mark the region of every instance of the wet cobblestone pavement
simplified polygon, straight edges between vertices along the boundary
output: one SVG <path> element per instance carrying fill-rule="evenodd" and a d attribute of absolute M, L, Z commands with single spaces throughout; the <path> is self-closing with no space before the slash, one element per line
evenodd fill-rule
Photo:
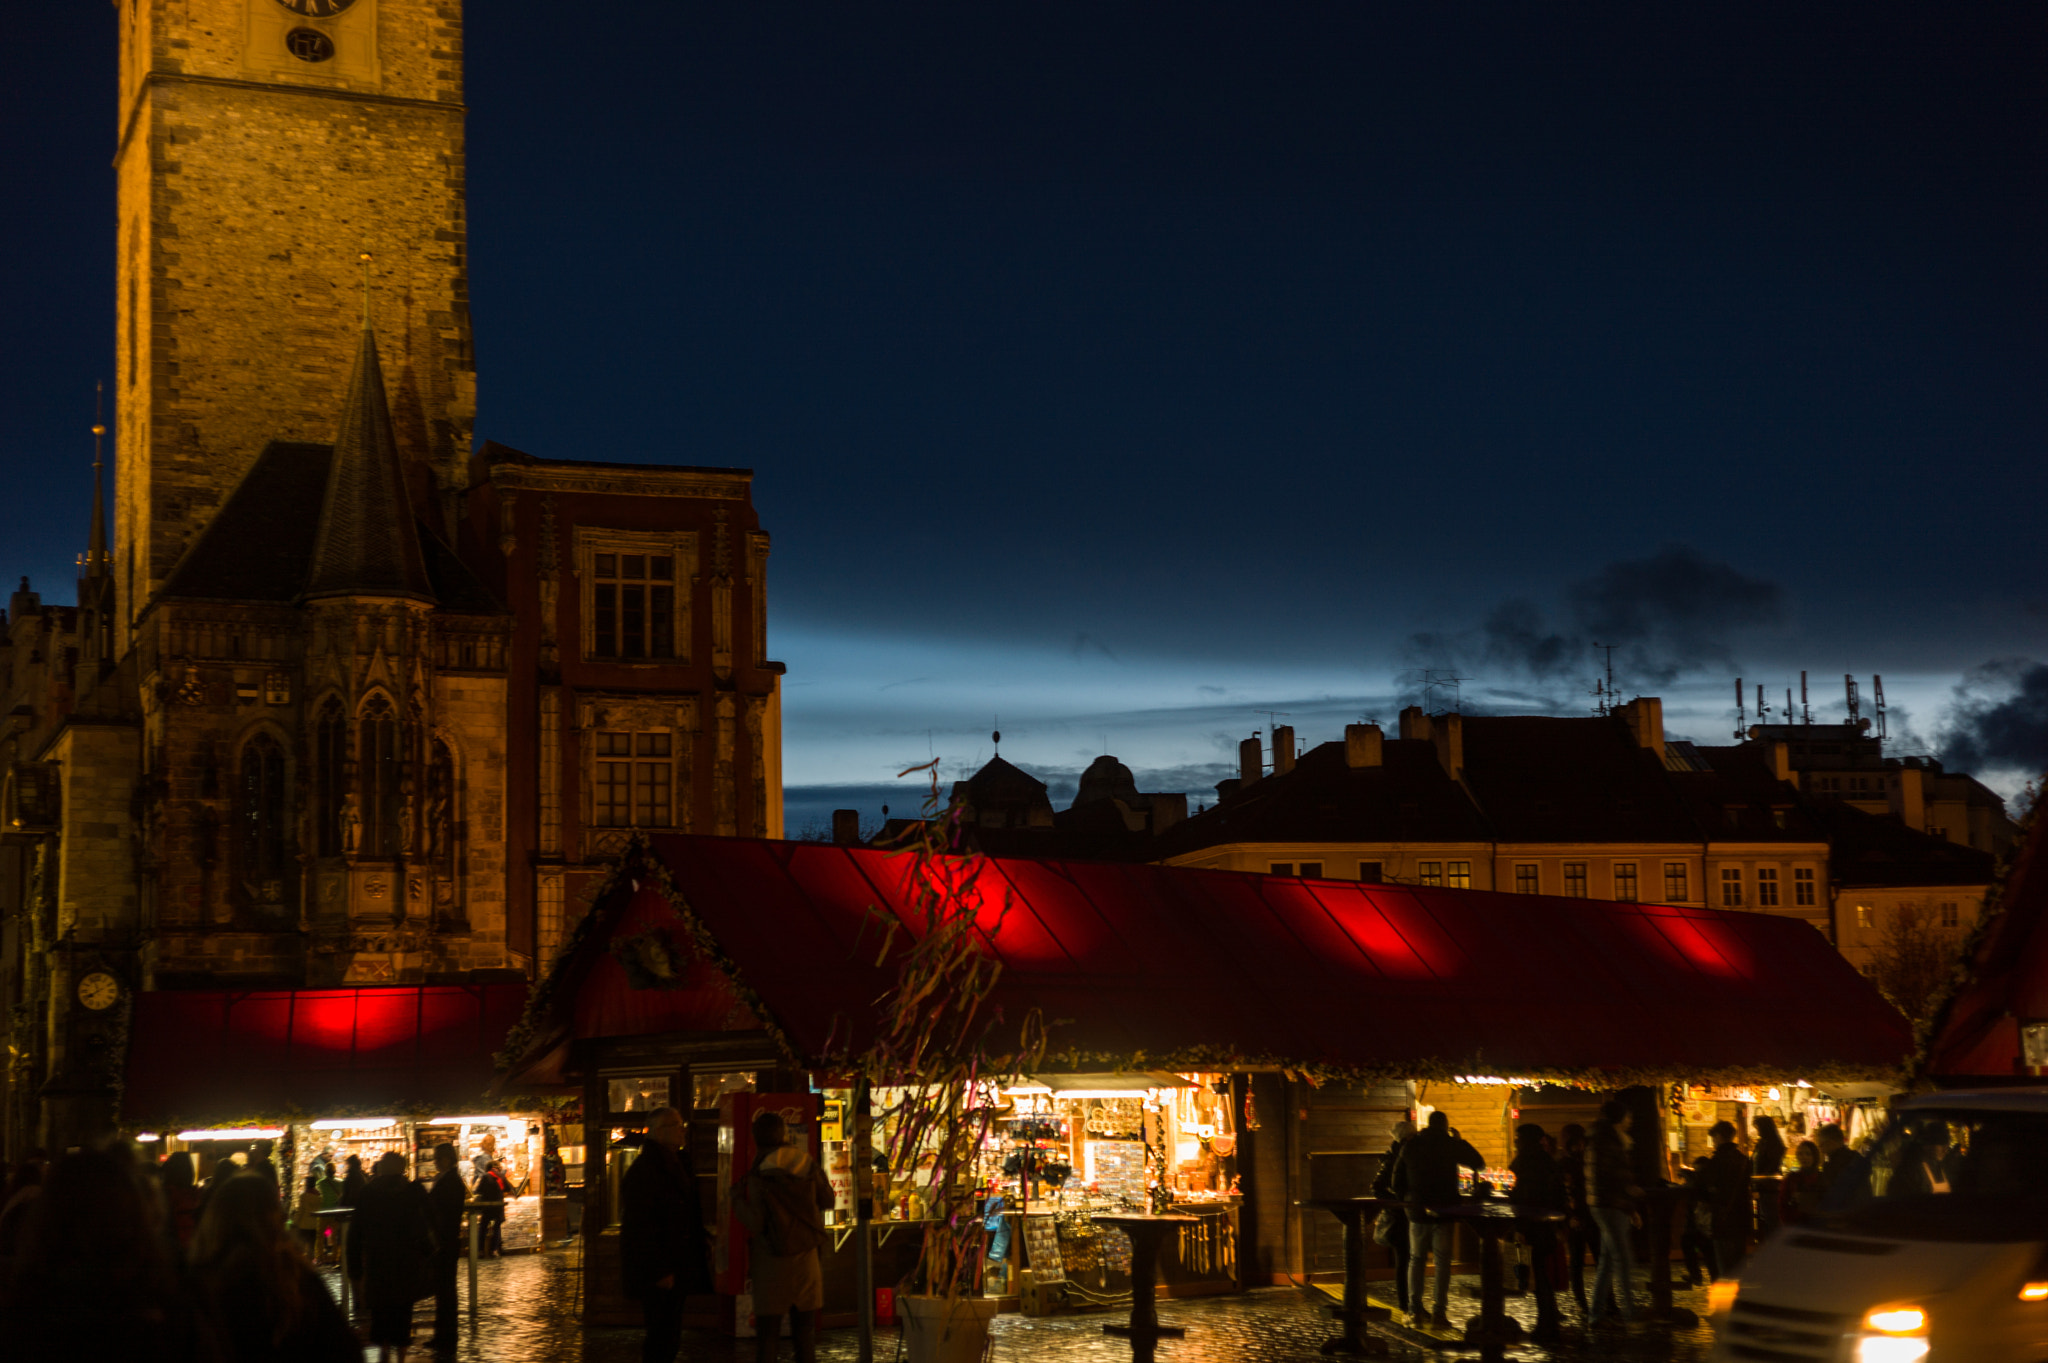
<path fill-rule="evenodd" d="M 451 1363 L 638 1363 L 641 1335 L 636 1329 L 584 1328 L 579 1321 L 580 1255 L 572 1248 L 486 1261 L 479 1266 L 479 1309 L 473 1325 L 464 1312 L 461 1342 Z M 1334 1334 L 1335 1324 L 1321 1307 L 1293 1288 L 1276 1288 L 1229 1297 L 1160 1301 L 1161 1323 L 1186 1328 L 1187 1338 L 1160 1342 L 1158 1363 L 1275 1363 L 1321 1359 L 1320 1346 Z M 1584 1333 L 1567 1307 L 1567 1340 L 1554 1350 L 1525 1345 L 1508 1349 L 1507 1357 L 1532 1363 L 1705 1363 L 1712 1340 L 1706 1327 L 1673 1331 L 1639 1324 Z M 1116 1313 L 1039 1318 L 1005 1315 L 996 1320 L 989 1363 L 1118 1363 L 1131 1357 L 1129 1343 L 1102 1335 L 1101 1325 L 1122 1318 Z M 680 1363 L 752 1363 L 754 1343 L 693 1330 L 685 1335 Z M 1425 1348 L 1416 1332 L 1374 1332 L 1389 1343 L 1388 1357 L 1408 1363 L 1477 1357 L 1477 1351 L 1447 1337 Z M 824 1331 L 819 1348 L 820 1363 L 853 1363 L 857 1355 L 853 1330 Z M 1458 1279 L 1449 1311 L 1455 1331 L 1479 1308 L 1468 1290 L 1477 1279 Z M 877 1338 L 877 1363 L 898 1359 L 898 1334 L 887 1330 Z M 420 1345 L 431 1332 L 431 1303 L 421 1303 L 414 1335 Z M 1533 1304 L 1510 1300 L 1507 1309 L 1527 1326 L 1533 1323 Z M 1704 1311 L 1703 1292 L 1678 1292 L 1677 1303 Z M 416 1347 L 412 1363 L 428 1363 L 437 1356 Z M 1391 1296 L 1375 1293 L 1375 1305 L 1392 1306 Z M 780 1357 L 792 1357 L 786 1342 Z"/>

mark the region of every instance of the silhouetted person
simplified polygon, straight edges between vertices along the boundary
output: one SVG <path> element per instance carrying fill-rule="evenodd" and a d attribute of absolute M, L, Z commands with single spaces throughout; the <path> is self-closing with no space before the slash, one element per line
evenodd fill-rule
<path fill-rule="evenodd" d="M 457 1279 L 462 1247 L 462 1230 L 466 1192 L 458 1168 L 458 1156 L 454 1145 L 444 1142 L 433 1149 L 436 1174 L 428 1191 L 431 1224 L 436 1244 L 432 1264 L 435 1305 L 435 1326 L 430 1345 L 438 1351 L 456 1348 L 458 1338 Z"/>
<path fill-rule="evenodd" d="M 482 1205 L 477 1210 L 480 1225 L 480 1254 L 485 1257 L 498 1257 L 502 1255 L 503 1231 L 507 1186 L 490 1158 L 484 1157 L 477 1160 L 478 1174 L 473 1191 L 473 1198 Z"/>
<path fill-rule="evenodd" d="M 621 1184 L 621 1266 L 625 1295 L 642 1303 L 646 1329 L 642 1353 L 643 1363 L 674 1363 L 680 1346 L 683 1302 L 688 1295 L 710 1291 L 709 1259 L 700 1196 L 693 1166 L 684 1144 L 688 1128 L 677 1109 L 666 1107 L 652 1111 L 646 1137 Z"/>
<path fill-rule="evenodd" d="M 1524 1124 L 1516 1130 L 1517 1153 L 1509 1168 L 1515 1178 L 1512 1202 L 1559 1213 L 1568 1212 L 1568 1192 L 1554 1157 L 1545 1148 L 1545 1133 L 1539 1124 Z M 1521 1233 L 1530 1252 L 1529 1274 L 1539 1313 L 1532 1339 L 1539 1344 L 1551 1344 L 1560 1338 L 1561 1320 L 1555 1296 L 1554 1273 L 1557 1236 L 1552 1225 L 1526 1224 Z"/>
<path fill-rule="evenodd" d="M 362 1348 L 323 1282 L 285 1230 L 276 1193 L 260 1175 L 232 1176 L 216 1189 L 200 1219 L 191 1244 L 188 1274 L 225 1363 L 359 1363 Z"/>
<path fill-rule="evenodd" d="M 163 1190 L 168 1229 L 174 1246 L 181 1253 L 188 1248 L 198 1222 L 202 1199 L 197 1183 L 192 1155 L 187 1151 L 178 1151 L 167 1157 L 159 1170 L 159 1180 Z"/>
<path fill-rule="evenodd" d="M 1821 1158 L 1820 1170 L 1821 1198 L 1824 1207 L 1835 1208 L 1846 1204 L 1855 1197 L 1856 1156 L 1849 1146 L 1839 1124 L 1829 1123 L 1821 1126 L 1816 1133 L 1816 1142 Z"/>
<path fill-rule="evenodd" d="M 1795 1150 L 1795 1168 L 1782 1179 L 1778 1195 L 1778 1214 L 1782 1224 L 1795 1225 L 1810 1221 L 1821 1209 L 1822 1178 L 1820 1149 L 1813 1140 L 1802 1140 Z"/>
<path fill-rule="evenodd" d="M 1576 1122 L 1561 1127 L 1562 1149 L 1558 1160 L 1567 1191 L 1569 1218 L 1563 1238 L 1569 1282 L 1574 1300 L 1583 1316 L 1589 1311 L 1585 1285 L 1585 1264 L 1589 1255 L 1597 1262 L 1600 1239 L 1599 1229 L 1593 1218 L 1587 1193 L 1585 1156 L 1587 1141 L 1586 1129 Z"/>
<path fill-rule="evenodd" d="M 827 1240 L 821 1210 L 833 1205 L 832 1188 L 819 1163 L 800 1142 L 789 1142 L 784 1118 L 773 1112 L 759 1112 L 752 1121 L 757 1155 L 741 1189 L 739 1216 L 749 1232 L 748 1249 L 755 1304 L 757 1363 L 773 1363 L 782 1316 L 788 1314 L 797 1363 L 815 1363 L 817 1314 L 822 1307 L 823 1287 L 819 1248 Z"/>
<path fill-rule="evenodd" d="M 154 1179 L 142 1172 L 124 1149 L 71 1152 L 55 1163 L 31 1202 L 11 1277 L 0 1300 L 0 1336 L 8 1363 L 138 1363 L 211 1363 L 213 1353 L 207 1335 L 180 1289 L 163 1232 L 161 1203 Z"/>
<path fill-rule="evenodd" d="M 1696 1286 L 1719 1277 L 1712 1235 L 1712 1208 L 1707 1186 L 1711 1156 L 1700 1156 L 1685 1171 L 1682 1182 L 1685 1191 L 1680 1246 L 1684 1259 L 1688 1285 Z"/>
<path fill-rule="evenodd" d="M 1387 1246 L 1393 1259 L 1395 1287 L 1398 1307 L 1404 1314 L 1410 1310 L 1408 1272 L 1411 1251 L 1408 1216 L 1404 1209 L 1388 1209 L 1380 1214 L 1389 1226 L 1390 1242 Z M 1413 1122 L 1404 1120 L 1395 1124 L 1389 1149 L 1383 1158 L 1372 1188 L 1373 1196 L 1381 1198 L 1394 1198 L 1393 1177 L 1405 1143 L 1417 1133 Z"/>
<path fill-rule="evenodd" d="M 345 1162 L 341 1191 L 338 1206 L 352 1208 L 357 1205 L 357 1200 L 367 1182 L 367 1177 L 363 1171 L 360 1155 L 349 1155 Z"/>
<path fill-rule="evenodd" d="M 1616 1100 L 1604 1104 L 1589 1136 L 1584 1160 L 1589 1210 L 1601 1233 L 1598 1266 L 1587 1322 L 1596 1325 L 1617 1315 L 1623 1320 L 1634 1319 L 1630 1231 L 1640 1189 L 1635 1181 L 1629 1132 L 1634 1118 L 1627 1108 Z"/>
<path fill-rule="evenodd" d="M 1786 1150 L 1785 1143 L 1774 1119 L 1768 1115 L 1759 1115 L 1752 1121 L 1757 1136 L 1751 1161 L 1752 1171 L 1756 1176 L 1777 1176 L 1782 1174 Z"/>
<path fill-rule="evenodd" d="M 4 1195 L 0 1197 L 0 1271 L 4 1269 L 17 1253 L 35 1200 L 39 1196 L 45 1173 L 44 1162 L 36 1152 L 16 1165 L 10 1176 Z"/>
<path fill-rule="evenodd" d="M 1728 1121 L 1714 1123 L 1708 1132 L 1716 1147 L 1701 1175 L 1701 1187 L 1711 1209 L 1711 1229 L 1718 1275 L 1723 1278 L 1738 1278 L 1752 1224 L 1752 1202 L 1749 1160 L 1735 1143 L 1736 1128 Z"/>
<path fill-rule="evenodd" d="M 394 1151 L 380 1157 L 355 1206 L 349 1244 L 351 1258 L 357 1262 L 370 1317 L 369 1341 L 402 1363 L 410 1344 L 413 1303 L 430 1292 L 430 1261 L 434 1246 L 426 1190 L 405 1177 L 405 1159 Z"/>
<path fill-rule="evenodd" d="M 1440 1329 L 1448 1327 L 1447 1307 L 1455 1224 L 1428 1215 L 1425 1207 L 1455 1203 L 1460 1195 L 1458 1168 L 1463 1167 L 1482 1172 L 1485 1162 L 1473 1146 L 1451 1133 L 1446 1112 L 1432 1111 L 1423 1130 L 1406 1143 L 1394 1174 L 1393 1192 L 1408 1203 L 1411 1243 L 1409 1299 L 1415 1325 L 1431 1324 Z M 1423 1312 L 1423 1286 L 1431 1253 L 1437 1258 L 1433 1312 L 1426 1318 Z"/>

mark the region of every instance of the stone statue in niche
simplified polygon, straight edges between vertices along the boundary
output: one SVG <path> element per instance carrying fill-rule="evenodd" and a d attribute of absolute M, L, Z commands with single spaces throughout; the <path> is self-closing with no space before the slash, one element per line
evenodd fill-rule
<path fill-rule="evenodd" d="M 359 851 L 361 834 L 361 817 L 358 795 L 352 788 L 342 795 L 341 820 L 344 852 L 352 857 Z"/>
<path fill-rule="evenodd" d="M 411 855 L 415 847 L 417 799 L 413 777 L 409 767 L 402 778 L 398 835 L 399 851 L 402 855 Z"/>

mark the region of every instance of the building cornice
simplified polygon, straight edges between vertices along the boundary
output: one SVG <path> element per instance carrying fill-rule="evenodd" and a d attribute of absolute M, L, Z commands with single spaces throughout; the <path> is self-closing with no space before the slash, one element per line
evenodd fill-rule
<path fill-rule="evenodd" d="M 488 479 L 500 489 L 582 493 L 619 496 L 688 497 L 746 501 L 750 498 L 750 475 L 729 470 L 705 471 L 682 469 L 608 469 L 596 466 L 529 465 L 508 463 L 492 465 Z"/>

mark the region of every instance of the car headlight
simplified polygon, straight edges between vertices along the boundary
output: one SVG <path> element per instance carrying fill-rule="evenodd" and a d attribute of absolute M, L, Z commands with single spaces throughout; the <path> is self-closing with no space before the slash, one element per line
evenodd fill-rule
<path fill-rule="evenodd" d="M 1917 1363 L 1927 1357 L 1929 1350 L 1927 1310 L 1919 1306 L 1902 1304 L 1878 1307 L 1868 1312 L 1863 1321 L 1863 1333 L 1857 1342 L 1856 1363 Z"/>
<path fill-rule="evenodd" d="M 2019 1292 L 2020 1300 L 2028 1302 L 2048 1301 L 2048 1281 L 2036 1281 L 2023 1284 Z"/>

